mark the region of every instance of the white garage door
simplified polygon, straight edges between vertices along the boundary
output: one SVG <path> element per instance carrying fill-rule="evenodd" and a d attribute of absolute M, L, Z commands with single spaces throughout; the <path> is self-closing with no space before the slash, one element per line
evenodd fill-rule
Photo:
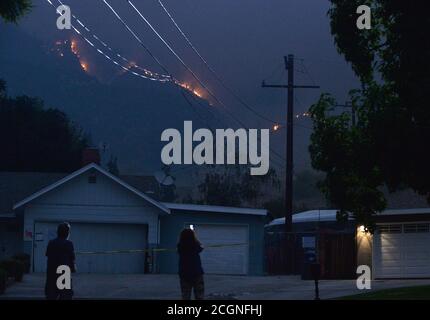
<path fill-rule="evenodd" d="M 70 240 L 72 241 L 76 252 L 125 250 L 146 248 L 147 240 L 147 225 L 113 224 L 79 223 L 71 223 L 71 229 Z M 76 255 L 77 272 L 86 273 L 144 273 L 145 257 L 144 253 L 120 253 L 114 254 L 106 254 Z M 56 237 L 56 231 L 58 223 L 46 222 L 35 222 L 34 247 L 34 266 L 36 272 L 46 272 L 46 259 L 45 254 L 48 241 Z"/>
<path fill-rule="evenodd" d="M 249 250 L 248 241 L 248 227 L 241 225 L 222 225 L 198 224 L 193 226 L 196 233 L 202 244 L 205 248 L 201 254 L 203 268 L 205 273 L 210 274 L 247 274 L 248 270 L 248 254 Z"/>
<path fill-rule="evenodd" d="M 407 224 L 400 224 L 380 225 L 374 236 L 373 260 L 374 266 L 374 274 L 375 278 L 425 278 L 430 277 L 430 223 L 409 223 Z"/>

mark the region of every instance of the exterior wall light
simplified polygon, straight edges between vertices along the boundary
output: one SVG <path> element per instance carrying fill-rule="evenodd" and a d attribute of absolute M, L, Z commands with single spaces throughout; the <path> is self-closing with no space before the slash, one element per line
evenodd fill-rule
<path fill-rule="evenodd" d="M 367 233 L 368 232 L 368 228 L 367 228 L 363 225 L 362 224 L 359 228 L 359 231 L 363 233 Z"/>

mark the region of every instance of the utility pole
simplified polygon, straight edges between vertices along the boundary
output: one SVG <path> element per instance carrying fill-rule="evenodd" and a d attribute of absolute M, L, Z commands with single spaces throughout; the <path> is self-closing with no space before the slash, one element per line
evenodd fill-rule
<path fill-rule="evenodd" d="M 294 89 L 317 89 L 321 87 L 317 86 L 294 85 L 294 55 L 291 54 L 284 57 L 285 67 L 288 73 L 288 80 L 287 84 L 266 84 L 264 80 L 261 87 L 266 88 L 276 88 L 287 89 L 288 96 L 287 99 L 287 117 L 286 122 L 287 126 L 286 131 L 286 174 L 285 197 L 285 231 L 288 238 L 292 231 L 293 200 L 293 131 L 294 109 Z M 290 257 L 291 252 L 287 252 L 287 257 Z M 287 260 L 293 261 L 292 258 Z"/>

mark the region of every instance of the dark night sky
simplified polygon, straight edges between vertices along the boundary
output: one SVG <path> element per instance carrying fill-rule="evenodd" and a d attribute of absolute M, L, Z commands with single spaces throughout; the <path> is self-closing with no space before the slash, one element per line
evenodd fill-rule
<path fill-rule="evenodd" d="M 297 61 L 296 84 L 319 84 L 323 89 L 298 91 L 295 108 L 297 112 L 304 112 L 314 102 L 322 92 L 330 92 L 343 103 L 349 90 L 357 87 L 358 83 L 350 68 L 338 54 L 331 35 L 327 13 L 330 3 L 326 0 L 216 0 L 163 0 L 166 5 L 197 48 L 218 73 L 232 87 L 247 101 L 262 113 L 276 120 L 284 121 L 285 112 L 286 92 L 279 90 L 261 89 L 261 81 L 266 78 L 267 82 L 286 81 L 286 75 L 283 69 L 283 56 L 292 53 L 303 60 L 312 77 L 302 72 L 303 68 Z M 149 67 L 158 71 L 150 58 L 114 17 L 101 0 L 64 0 L 71 8 L 73 13 L 79 17 L 94 31 L 112 46 L 125 55 L 137 61 L 140 65 Z M 215 81 L 173 27 L 169 20 L 163 13 L 156 0 L 133 0 L 136 4 L 153 24 L 166 38 L 216 94 L 226 101 L 229 107 L 236 114 L 250 127 L 269 127 L 268 123 L 256 118 L 233 100 Z M 187 80 L 192 79 L 124 0 L 110 0 L 109 2 L 126 18 L 129 23 L 143 38 L 145 42 L 179 79 Z M 56 16 L 52 7 L 44 0 L 34 0 L 35 9 L 16 27 L 43 41 L 52 41 L 58 34 L 55 25 Z M 298 119 L 296 129 L 296 168 L 304 168 L 308 166 L 307 144 L 311 123 L 308 119 Z M 284 131 L 282 130 L 271 137 L 271 145 L 284 152 Z M 103 58 L 94 54 L 89 47 L 84 49 L 83 54 L 88 51 L 90 64 L 106 66 Z M 113 66 L 108 72 L 119 72 Z"/>

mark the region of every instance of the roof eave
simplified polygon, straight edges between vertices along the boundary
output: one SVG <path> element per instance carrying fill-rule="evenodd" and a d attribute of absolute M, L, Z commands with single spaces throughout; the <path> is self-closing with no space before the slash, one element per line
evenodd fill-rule
<path fill-rule="evenodd" d="M 147 195 L 140 191 L 123 181 L 119 178 L 113 175 L 94 163 L 91 163 L 81 168 L 67 176 L 33 194 L 17 203 L 13 207 L 14 211 L 25 205 L 56 188 L 61 185 L 86 172 L 89 170 L 94 169 L 98 171 L 116 182 L 130 191 L 134 193 L 141 198 L 154 205 L 167 214 L 170 214 L 170 209 L 161 203 L 158 202 Z"/>

